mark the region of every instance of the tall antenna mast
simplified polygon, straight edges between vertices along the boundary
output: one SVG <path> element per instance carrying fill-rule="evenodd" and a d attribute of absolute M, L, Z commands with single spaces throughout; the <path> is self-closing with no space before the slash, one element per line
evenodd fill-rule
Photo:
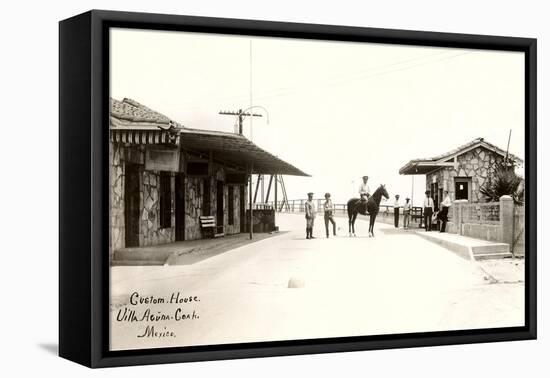
<path fill-rule="evenodd" d="M 508 170 L 508 165 L 509 151 L 509 147 L 511 136 L 512 129 L 510 129 L 509 132 L 509 136 L 507 146 L 506 155 L 505 160 L 506 170 Z"/>

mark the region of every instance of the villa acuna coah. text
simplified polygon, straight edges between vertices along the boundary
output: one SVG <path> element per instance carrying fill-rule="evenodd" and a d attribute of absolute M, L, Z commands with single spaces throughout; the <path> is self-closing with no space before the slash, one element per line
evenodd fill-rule
<path fill-rule="evenodd" d="M 116 318 L 117 322 L 148 322 L 171 321 L 177 321 L 192 320 L 199 319 L 199 316 L 194 309 L 192 312 L 184 312 L 182 308 L 177 308 L 173 314 L 167 313 L 163 313 L 159 311 L 153 313 L 149 307 L 143 313 L 139 313 L 135 310 L 131 310 L 126 307 L 122 308 L 124 309 L 119 309 Z"/>

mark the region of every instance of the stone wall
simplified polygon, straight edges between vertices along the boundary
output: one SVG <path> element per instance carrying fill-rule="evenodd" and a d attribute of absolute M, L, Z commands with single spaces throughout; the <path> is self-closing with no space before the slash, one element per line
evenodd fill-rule
<path fill-rule="evenodd" d="M 275 231 L 275 213 L 274 209 L 254 209 L 253 212 L 252 222 L 253 226 L 253 232 L 257 233 L 270 232 Z M 246 210 L 247 220 L 250 215 L 250 210 Z M 246 229 L 248 233 L 249 230 L 249 225 L 247 222 Z"/>
<path fill-rule="evenodd" d="M 125 240 L 124 205 L 124 165 L 121 158 L 122 150 L 121 146 L 119 144 L 109 143 L 109 158 L 111 162 L 110 171 L 110 227 L 111 231 L 109 235 L 109 241 L 111 249 L 111 253 L 116 249 L 123 248 Z"/>
<path fill-rule="evenodd" d="M 175 240 L 175 214 L 174 210 L 175 198 L 175 179 L 173 175 L 170 177 L 171 193 L 170 203 L 171 211 L 171 217 L 170 228 L 160 228 L 160 198 L 159 194 L 160 186 L 160 171 L 147 171 L 143 170 L 141 176 L 142 181 L 140 187 L 140 207 L 141 211 L 140 220 L 139 246 L 148 246 L 171 242 Z"/>
<path fill-rule="evenodd" d="M 185 187 L 186 191 L 185 196 L 185 240 L 191 240 L 200 239 L 202 236 L 199 221 L 199 217 L 202 215 L 203 205 L 204 179 L 195 177 L 185 177 Z"/>
<path fill-rule="evenodd" d="M 125 163 L 129 162 L 139 165 L 140 169 L 139 187 L 140 191 L 139 246 L 150 246 L 175 241 L 176 226 L 175 215 L 175 177 L 176 173 L 171 174 L 170 182 L 172 195 L 170 199 L 171 209 L 171 227 L 165 228 L 160 228 L 160 171 L 148 171 L 144 169 L 144 158 L 145 148 L 141 146 L 131 146 L 118 143 L 110 143 L 109 151 L 110 157 L 110 243 L 111 251 L 125 247 L 125 216 L 124 201 Z M 199 217 L 203 215 L 205 186 L 203 177 L 185 177 L 185 240 L 194 240 L 204 237 L 200 228 Z M 224 184 L 224 233 L 229 234 L 240 233 L 240 189 L 239 185 L 234 185 L 234 218 L 233 225 L 228 225 L 228 186 Z M 217 181 L 225 182 L 225 168 L 218 164 L 213 164 L 210 177 L 206 178 L 210 181 L 210 215 L 216 216 L 217 206 Z"/>
<path fill-rule="evenodd" d="M 455 200 L 455 188 L 454 181 L 456 177 L 463 178 L 471 178 L 471 197 L 469 203 L 482 202 L 483 198 L 479 190 L 487 181 L 488 177 L 494 172 L 494 166 L 503 160 L 502 156 L 492 151 L 482 147 L 478 147 L 457 157 L 457 167 L 446 167 L 438 170 L 430 174 L 426 175 L 426 190 L 429 190 L 435 176 L 439 189 L 448 190 L 452 200 Z"/>

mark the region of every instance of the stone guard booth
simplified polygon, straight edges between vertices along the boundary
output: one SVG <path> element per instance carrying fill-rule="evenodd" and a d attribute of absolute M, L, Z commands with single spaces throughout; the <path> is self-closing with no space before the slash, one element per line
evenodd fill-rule
<path fill-rule="evenodd" d="M 435 157 L 411 160 L 398 171 L 403 175 L 417 175 L 422 174 L 426 175 L 426 189 L 431 191 L 435 207 L 439 209 L 439 204 L 443 199 L 443 191 L 448 189 L 451 200 L 465 200 L 471 203 L 483 202 L 482 195 L 479 190 L 487 181 L 494 171 L 497 164 L 503 162 L 507 152 L 481 138 L 477 138 L 470 142 L 453 150 Z M 514 160 L 518 164 L 523 164 L 522 160 L 512 154 L 508 154 L 508 158 Z"/>
<path fill-rule="evenodd" d="M 263 150 L 240 134 L 187 128 L 163 115 L 130 99 L 119 100 L 111 99 L 109 160 L 110 164 L 110 253 L 120 248 L 150 246 L 178 241 L 199 239 L 204 236 L 199 221 L 200 216 L 215 216 L 216 224 L 228 235 L 245 232 L 247 200 L 247 184 L 251 174 L 279 174 L 307 176 L 304 172 Z"/>

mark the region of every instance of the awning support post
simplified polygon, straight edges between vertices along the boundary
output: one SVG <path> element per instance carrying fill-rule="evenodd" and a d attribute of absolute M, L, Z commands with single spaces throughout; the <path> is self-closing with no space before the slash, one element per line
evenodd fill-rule
<path fill-rule="evenodd" d="M 250 179 L 249 190 L 249 236 L 252 241 L 253 238 L 253 213 L 252 192 L 252 181 L 253 165 L 253 161 L 250 166 L 249 181 Z"/>
<path fill-rule="evenodd" d="M 274 207 L 276 213 L 278 210 L 278 175 L 274 174 L 276 175 L 273 175 L 275 180 L 274 183 Z"/>

